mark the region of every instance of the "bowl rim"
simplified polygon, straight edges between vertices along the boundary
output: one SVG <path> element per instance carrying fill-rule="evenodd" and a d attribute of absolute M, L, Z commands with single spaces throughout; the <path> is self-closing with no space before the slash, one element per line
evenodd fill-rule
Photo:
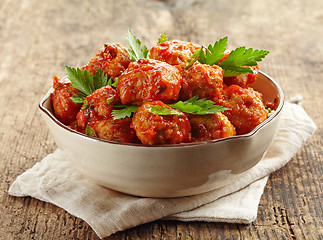
<path fill-rule="evenodd" d="M 53 90 L 53 87 L 50 88 L 46 94 L 42 99 L 39 104 L 39 109 L 51 119 L 55 123 L 60 127 L 61 127 L 65 130 L 78 135 L 91 141 L 120 145 L 136 147 L 153 148 L 172 148 L 181 147 L 179 148 L 185 147 L 201 145 L 212 144 L 225 141 L 244 138 L 249 138 L 256 134 L 257 132 L 279 115 L 279 114 L 283 108 L 284 102 L 284 95 L 283 91 L 276 81 L 273 78 L 261 71 L 258 72 L 261 74 L 272 82 L 278 91 L 279 97 L 280 97 L 278 106 L 274 113 L 264 121 L 258 125 L 251 131 L 249 133 L 227 137 L 213 140 L 197 142 L 186 143 L 174 144 L 152 145 L 148 145 L 137 143 L 124 143 L 111 141 L 90 136 L 72 129 L 58 120 L 51 111 L 44 107 L 44 103 L 49 99 Z M 63 80 L 68 77 L 64 77 Z"/>

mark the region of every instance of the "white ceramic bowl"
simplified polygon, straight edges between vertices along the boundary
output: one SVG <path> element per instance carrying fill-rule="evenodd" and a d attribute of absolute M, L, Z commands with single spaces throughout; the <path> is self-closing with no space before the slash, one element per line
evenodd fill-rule
<path fill-rule="evenodd" d="M 283 107 L 284 99 L 283 91 L 275 81 L 264 73 L 260 73 L 257 81 L 251 86 L 263 94 L 264 102 L 276 102 L 276 110 L 274 114 L 248 134 L 241 135 L 212 141 L 195 143 L 153 146 L 134 144 L 119 143 L 93 138 L 72 130 L 57 120 L 53 113 L 50 95 L 53 89 L 50 89 L 39 105 L 42 115 L 52 134 L 59 148 L 64 152 L 75 168 L 97 183 L 108 188 L 132 195 L 148 197 L 176 197 L 194 195 L 210 191 L 233 182 L 249 169 L 259 162 L 272 142 L 277 129 L 281 111 Z"/>

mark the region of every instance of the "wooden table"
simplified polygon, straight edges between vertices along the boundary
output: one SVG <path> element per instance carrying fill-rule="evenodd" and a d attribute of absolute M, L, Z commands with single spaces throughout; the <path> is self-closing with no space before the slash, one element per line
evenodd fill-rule
<path fill-rule="evenodd" d="M 88 224 L 57 207 L 31 198 L 17 198 L 8 195 L 7 190 L 16 177 L 54 150 L 56 146 L 40 116 L 37 104 L 51 85 L 51 78 L 55 75 L 64 76 L 64 65 L 83 66 L 105 42 L 119 42 L 126 46 L 126 34 L 128 27 L 150 47 L 156 42 L 160 33 L 166 33 L 169 38 L 187 40 L 203 44 L 211 43 L 228 34 L 230 48 L 244 45 L 260 49 L 266 49 L 271 52 L 260 66 L 261 70 L 274 77 L 284 90 L 287 99 L 297 94 L 303 95 L 303 107 L 318 126 L 316 133 L 300 150 L 286 166 L 271 175 L 260 202 L 257 220 L 249 225 L 199 222 L 155 221 L 113 235 L 106 239 L 288 239 L 323 239 L 322 182 L 322 164 L 323 122 L 322 118 L 323 84 L 323 16 L 321 0 L 279 1 L 238 0 L 228 1 L 215 0 L 201 1 L 187 0 L 121 1 L 69 1 L 57 0 L 51 4 L 41 0 L 0 0 L 0 7 L 0 170 L 0 239 L 99 239 Z"/>

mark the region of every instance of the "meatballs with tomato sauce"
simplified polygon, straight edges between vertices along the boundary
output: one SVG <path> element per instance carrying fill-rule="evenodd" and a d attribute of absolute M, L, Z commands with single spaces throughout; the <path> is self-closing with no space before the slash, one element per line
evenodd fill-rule
<path fill-rule="evenodd" d="M 201 64 L 196 62 L 191 67 L 186 70 L 182 70 L 182 76 L 183 80 L 182 84 L 182 88 L 180 92 L 180 100 L 186 100 L 196 95 L 200 98 L 206 98 L 209 100 L 215 101 L 221 97 L 223 88 L 223 72 L 222 68 L 216 65 L 210 66 L 205 64 Z"/>
<path fill-rule="evenodd" d="M 166 62 L 172 65 L 179 65 L 183 68 L 188 64 L 187 59 L 191 57 L 195 50 L 199 49 L 201 46 L 198 45 L 191 42 L 182 41 L 178 40 L 170 40 L 159 44 L 151 48 L 149 57 L 153 59 L 154 59 Z"/>
<path fill-rule="evenodd" d="M 116 91 L 110 86 L 106 86 L 101 88 L 94 91 L 91 95 L 87 96 L 84 105 L 77 115 L 77 121 L 78 127 L 85 129 L 89 125 L 94 131 L 96 136 L 102 139 L 119 142 L 134 143 L 138 142 L 135 132 L 130 126 L 131 122 L 131 118 L 126 118 L 114 120 L 112 116 L 113 104 L 119 103 L 119 98 Z"/>
<path fill-rule="evenodd" d="M 266 120 L 268 116 L 268 112 L 265 107 L 262 101 L 262 97 L 260 93 L 256 91 L 251 88 L 243 88 L 237 85 L 232 85 L 224 89 L 223 93 L 223 97 L 217 101 L 217 104 L 232 109 L 223 112 L 228 118 L 235 128 L 236 128 L 237 134 L 244 134 L 249 132 L 254 129 L 257 125 Z"/>
<path fill-rule="evenodd" d="M 190 114 L 188 117 L 191 125 L 191 133 L 192 141 L 195 142 L 205 141 L 223 138 L 237 135 L 235 128 L 224 114 L 217 112 L 219 113 L 204 115 L 194 115 Z"/>
<path fill-rule="evenodd" d="M 106 74 L 110 77 L 114 78 L 119 76 L 128 66 L 131 61 L 132 61 L 129 55 L 126 50 L 126 48 L 119 44 L 106 44 L 103 48 L 98 51 L 95 56 L 91 59 L 87 65 L 82 68 L 83 72 L 86 68 L 92 75 L 96 75 L 95 74 L 99 68 L 100 67 L 103 71 Z"/>
<path fill-rule="evenodd" d="M 150 112 L 151 107 L 155 106 L 168 109 L 172 108 L 160 101 L 153 101 L 144 103 L 133 116 L 131 127 L 135 129 L 137 135 L 143 144 L 153 145 L 156 144 L 176 144 L 181 143 L 190 142 L 190 124 L 188 118 L 181 112 L 177 110 L 172 109 L 180 114 L 178 115 L 158 115 Z"/>
<path fill-rule="evenodd" d="M 118 93 L 123 104 L 130 104 L 139 106 L 145 102 L 159 100 L 168 103 L 172 101 L 176 101 L 181 88 L 182 78 L 179 70 L 175 67 L 164 62 L 151 59 L 141 59 L 136 62 L 130 63 L 126 71 L 122 73 L 118 80 L 117 89 Z"/>
<path fill-rule="evenodd" d="M 76 118 L 76 116 L 82 105 L 82 104 L 78 103 L 74 103 L 70 98 L 80 92 L 79 90 L 72 86 L 71 82 L 61 82 L 59 78 L 56 75 L 53 79 L 53 86 L 54 90 L 51 94 L 51 97 L 54 110 L 56 116 L 58 120 L 67 125 L 68 125 L 73 122 Z"/>

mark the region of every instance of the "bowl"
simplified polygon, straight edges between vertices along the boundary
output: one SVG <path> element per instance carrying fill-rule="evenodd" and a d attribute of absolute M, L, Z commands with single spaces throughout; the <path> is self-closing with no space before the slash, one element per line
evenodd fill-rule
<path fill-rule="evenodd" d="M 264 103 L 273 103 L 275 111 L 270 117 L 247 134 L 204 142 L 167 145 L 147 145 L 123 143 L 118 143 L 94 138 L 73 130 L 66 126 L 56 119 L 53 110 L 50 95 L 54 89 L 50 89 L 39 105 L 41 113 L 59 149 L 63 151 L 66 157 L 84 176 L 105 187 L 127 194 L 145 197 L 154 197 L 163 198 L 189 196 L 207 192 L 224 186 L 233 182 L 259 162 L 272 142 L 278 127 L 279 120 L 284 102 L 284 94 L 279 85 L 269 76 L 260 72 L 257 81 L 250 86 L 263 94 Z"/>

